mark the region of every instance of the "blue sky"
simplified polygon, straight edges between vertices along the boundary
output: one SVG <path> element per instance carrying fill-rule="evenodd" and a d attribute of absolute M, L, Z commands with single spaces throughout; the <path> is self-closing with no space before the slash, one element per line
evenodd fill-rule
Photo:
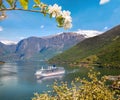
<path fill-rule="evenodd" d="M 41 13 L 37 13 L 20 11 L 11 11 L 7 12 L 7 16 L 9 16 L 4 20 L 0 21 L 0 41 L 6 40 L 13 41 L 18 41 L 24 38 L 26 38 L 32 36 L 38 36 L 38 37 L 55 34 L 57 33 L 64 32 L 74 31 L 81 30 L 90 30 L 105 31 L 115 26 L 120 24 L 120 0 L 101 0 L 101 3 L 100 0 L 58 0 L 40 0 L 45 3 L 52 5 L 56 3 L 60 6 L 62 6 L 63 11 L 64 10 L 69 10 L 71 13 L 71 17 L 72 15 L 73 23 L 72 21 L 73 26 L 72 28 L 68 30 L 64 30 L 63 28 L 58 28 L 54 18 L 52 19 L 49 18 L 49 16 L 44 17 Z M 30 0 L 30 6 L 34 5 L 33 4 L 33 0 Z"/>

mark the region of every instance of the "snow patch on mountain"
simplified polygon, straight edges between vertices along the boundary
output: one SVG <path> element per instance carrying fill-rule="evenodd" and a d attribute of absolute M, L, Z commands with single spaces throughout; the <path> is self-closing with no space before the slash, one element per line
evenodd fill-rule
<path fill-rule="evenodd" d="M 87 38 L 96 36 L 102 34 L 104 32 L 93 30 L 80 30 L 80 29 L 77 31 L 74 32 L 82 35 L 83 35 Z"/>
<path fill-rule="evenodd" d="M 18 44 L 17 43 L 16 41 L 5 40 L 1 40 L 2 43 L 6 45 Z"/>

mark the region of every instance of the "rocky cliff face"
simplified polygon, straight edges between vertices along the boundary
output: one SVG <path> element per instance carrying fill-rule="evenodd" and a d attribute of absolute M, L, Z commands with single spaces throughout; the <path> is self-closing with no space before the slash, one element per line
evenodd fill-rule
<path fill-rule="evenodd" d="M 0 56 L 7 55 L 5 54 L 13 53 L 15 51 L 16 47 L 16 45 L 6 45 L 0 42 Z"/>
<path fill-rule="evenodd" d="M 62 51 L 66 50 L 79 42 L 85 39 L 85 36 L 80 34 L 70 32 L 68 33 L 63 33 L 51 36 L 43 37 L 30 37 L 22 40 L 15 45 L 6 45 L 0 42 L 0 60 L 4 61 L 9 60 L 7 61 L 24 60 L 28 59 L 37 60 L 46 60 L 54 56 L 59 53 L 64 52 Z"/>
<path fill-rule="evenodd" d="M 4 54 L 5 46 L 4 44 L 0 42 L 0 56 L 2 56 Z"/>
<path fill-rule="evenodd" d="M 14 54 L 15 48 L 16 50 L 16 45 L 6 45 L 0 42 L 0 61 L 4 61 L 14 59 L 16 56 L 16 54 Z"/>
<path fill-rule="evenodd" d="M 71 47 L 84 39 L 85 39 L 84 35 L 82 35 L 74 33 L 63 33 L 61 34 L 48 37 L 44 37 L 40 38 L 36 37 L 32 37 L 25 39 L 22 40 L 17 44 L 15 52 L 19 57 L 19 59 L 28 59 L 33 58 L 33 59 L 37 58 L 36 59 L 40 57 L 41 59 L 44 58 L 42 59 L 47 59 L 54 56 L 55 55 L 62 52 L 67 49 Z"/>

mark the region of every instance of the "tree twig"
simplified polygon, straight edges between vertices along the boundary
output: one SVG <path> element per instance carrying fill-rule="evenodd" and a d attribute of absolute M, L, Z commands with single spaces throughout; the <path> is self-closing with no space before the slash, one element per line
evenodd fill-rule
<path fill-rule="evenodd" d="M 32 12 L 36 12 L 43 13 L 39 10 L 35 10 L 27 9 L 27 10 L 20 8 L 8 8 L 4 9 L 0 9 L 0 11 L 10 11 L 14 10 L 25 11 Z"/>
<path fill-rule="evenodd" d="M 13 5 L 13 9 L 15 9 L 16 8 L 16 4 L 18 0 L 15 0 Z"/>

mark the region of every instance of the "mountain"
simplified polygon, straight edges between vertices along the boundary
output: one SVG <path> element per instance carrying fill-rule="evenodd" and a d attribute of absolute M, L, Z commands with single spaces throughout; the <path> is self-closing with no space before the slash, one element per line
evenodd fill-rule
<path fill-rule="evenodd" d="M 4 54 L 5 52 L 5 45 L 4 44 L 0 42 L 0 56 Z"/>
<path fill-rule="evenodd" d="M 81 66 L 88 66 L 95 65 L 99 66 L 116 67 L 120 67 L 120 25 L 119 25 L 100 35 L 94 37 L 88 38 L 84 40 L 68 50 L 56 56 L 49 60 L 50 63 L 64 64 L 68 64 L 72 66 L 74 65 Z"/>
<path fill-rule="evenodd" d="M 9 60 L 7 61 L 12 60 L 27 60 L 25 59 L 34 60 L 46 60 L 50 58 L 59 53 L 64 52 L 62 51 L 66 50 L 79 42 L 85 39 L 85 36 L 83 35 L 72 32 L 67 32 L 69 33 L 63 33 L 51 36 L 43 37 L 31 37 L 24 39 L 20 41 L 15 45 L 6 45 L 2 43 L 1 44 L 0 51 L 1 51 L 0 53 L 1 57 L 0 55 L 0 60 L 4 61 Z"/>
<path fill-rule="evenodd" d="M 14 45 L 18 43 L 15 41 L 5 40 L 1 40 L 2 43 L 6 45 Z"/>
<path fill-rule="evenodd" d="M 64 51 L 65 50 L 71 47 L 77 43 L 83 40 L 84 39 L 86 38 L 82 35 L 74 33 L 63 33 L 58 35 L 47 37 L 42 37 L 40 38 L 36 37 L 32 37 L 22 40 L 17 44 L 15 53 L 18 54 L 20 59 L 41 59 L 41 60 L 45 59 L 45 60 L 49 58 L 54 56 L 54 55 Z"/>
<path fill-rule="evenodd" d="M 15 51 L 16 45 L 6 45 L 1 42 L 0 43 L 0 56 L 5 55 L 11 53 L 13 53 Z"/>
<path fill-rule="evenodd" d="M 16 45 L 6 45 L 1 42 L 0 43 L 0 61 L 5 61 L 10 59 L 11 60 L 13 56 L 13 54 L 16 48 Z"/>
<path fill-rule="evenodd" d="M 103 33 L 103 32 L 98 31 L 94 30 L 80 30 L 80 29 L 74 33 L 77 33 L 83 35 L 87 38 L 91 37 L 96 36 Z"/>

